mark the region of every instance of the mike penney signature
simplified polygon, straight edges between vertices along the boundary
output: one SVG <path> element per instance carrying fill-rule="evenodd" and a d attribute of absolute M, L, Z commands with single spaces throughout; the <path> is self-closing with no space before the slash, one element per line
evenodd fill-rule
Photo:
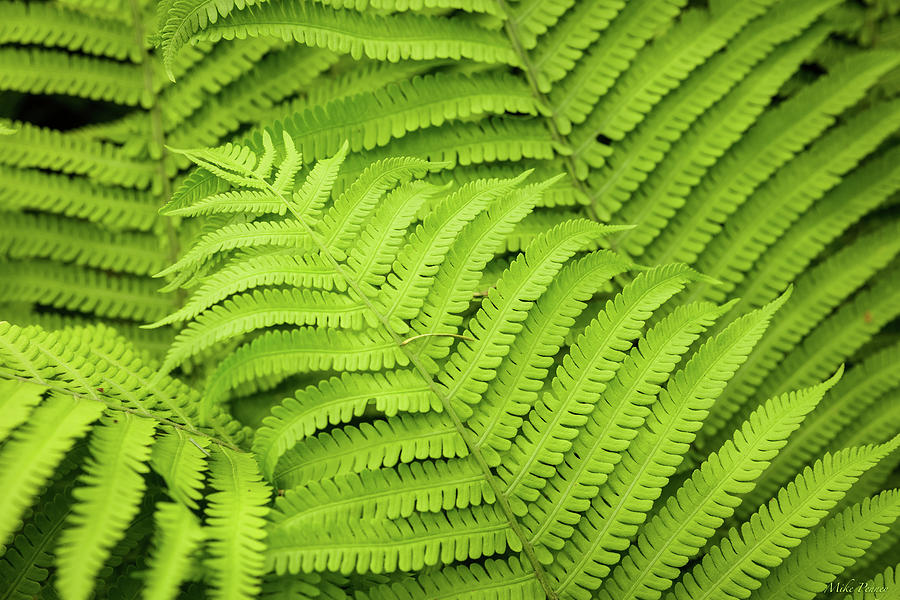
<path fill-rule="evenodd" d="M 829 583 L 825 591 L 827 593 L 841 593 L 846 594 L 850 593 L 863 592 L 867 593 L 878 594 L 887 592 L 888 588 L 882 585 L 878 585 L 871 581 L 860 581 L 853 578 L 848 580 L 840 581 L 840 580 Z"/>

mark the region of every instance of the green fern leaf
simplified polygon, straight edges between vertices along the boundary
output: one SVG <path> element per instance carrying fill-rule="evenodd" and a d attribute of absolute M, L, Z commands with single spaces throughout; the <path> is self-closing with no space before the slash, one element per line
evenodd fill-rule
<path fill-rule="evenodd" d="M 155 518 L 157 526 L 155 549 L 149 568 L 144 575 L 147 585 L 142 595 L 143 600 L 170 600 L 177 597 L 179 587 L 188 573 L 189 557 L 202 542 L 204 534 L 196 517 L 183 505 L 175 503 L 158 503 Z"/>
<path fill-rule="evenodd" d="M 57 585 L 62 596 L 67 599 L 80 600 L 89 598 L 95 584 L 95 578 L 107 558 L 112 547 L 123 535 L 137 511 L 146 486 L 142 474 L 150 469 L 146 466 L 155 429 L 153 422 L 124 413 L 111 417 L 106 417 L 92 433 L 89 446 L 91 455 L 81 479 L 83 486 L 72 491 L 76 502 L 66 530 L 61 535 L 57 557 L 58 576 Z"/>
<path fill-rule="evenodd" d="M 260 591 L 260 582 L 264 569 L 261 552 L 265 547 L 264 520 L 268 512 L 269 488 L 261 481 L 255 462 L 248 454 L 217 447 L 212 453 L 210 465 L 210 483 L 215 492 L 208 496 L 209 505 L 206 510 L 206 525 L 209 557 L 204 562 L 212 572 L 213 598 L 242 599 L 254 597 Z"/>
<path fill-rule="evenodd" d="M 52 395 L 33 411 L 25 425 L 14 431 L 12 437 L 0 450 L 0 480 L 5 491 L 0 500 L 0 543 L 4 543 L 11 534 L 18 529 L 22 515 L 63 458 L 64 453 L 72 447 L 76 439 L 85 434 L 91 422 L 99 418 L 102 411 L 102 404 L 80 401 L 61 395 Z"/>
<path fill-rule="evenodd" d="M 791 549 L 797 546 L 813 526 L 821 520 L 859 476 L 886 455 L 898 442 L 894 441 L 891 445 L 850 449 L 831 455 L 827 455 L 812 467 L 808 467 L 789 485 L 781 490 L 776 499 L 763 506 L 739 529 L 731 529 L 726 539 L 703 559 L 676 587 L 666 598 L 702 600 L 730 589 L 745 594 L 760 587 L 760 580 L 768 576 L 771 570 L 782 563 Z"/>

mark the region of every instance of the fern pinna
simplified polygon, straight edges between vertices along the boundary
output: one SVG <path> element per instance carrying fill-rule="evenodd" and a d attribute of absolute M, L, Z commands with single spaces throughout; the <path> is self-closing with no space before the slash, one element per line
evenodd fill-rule
<path fill-rule="evenodd" d="M 841 386 L 853 385 L 861 366 L 805 387 L 775 394 L 697 446 L 694 439 L 704 421 L 726 410 L 730 384 L 797 296 L 791 293 L 715 327 L 735 306 L 700 300 L 672 305 L 672 297 L 707 280 L 680 263 L 642 269 L 598 245 L 621 228 L 579 219 L 563 223 L 538 236 L 500 272 L 488 266 L 506 249 L 505 236 L 530 212 L 549 183 L 516 179 L 476 181 L 452 190 L 423 181 L 426 172 L 443 166 L 410 157 L 372 164 L 333 201 L 327 201 L 347 151 L 316 164 L 303 181 L 293 181 L 303 162 L 291 137 L 263 135 L 260 155 L 241 145 L 182 152 L 220 181 L 209 196 L 193 202 L 180 189 L 164 213 L 207 216 L 211 223 L 168 274 L 194 289 L 182 310 L 163 321 L 186 321 L 157 376 L 215 347 L 222 359 L 206 379 L 199 418 L 212 420 L 228 402 L 249 421 L 282 389 L 300 389 L 273 407 L 252 438 L 252 451 L 266 479 L 279 491 L 265 529 L 265 555 L 236 562 L 230 589 L 240 596 L 363 598 L 682 598 L 739 596 L 812 598 L 825 589 L 900 517 L 900 494 L 884 490 L 878 467 L 893 462 L 900 439 L 888 427 L 870 444 L 824 443 L 809 466 L 771 465 L 792 448 L 788 437 Z M 635 275 L 619 292 L 610 291 L 610 280 L 629 271 Z M 261 524 L 244 532 L 248 548 L 263 535 Z"/>

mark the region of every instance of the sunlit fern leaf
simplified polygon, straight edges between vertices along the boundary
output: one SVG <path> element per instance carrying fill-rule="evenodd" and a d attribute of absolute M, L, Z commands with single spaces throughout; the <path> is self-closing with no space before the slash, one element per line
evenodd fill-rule
<path fill-rule="evenodd" d="M 774 570 L 756 596 L 762 600 L 771 600 L 775 598 L 791 598 L 797 600 L 811 600 L 818 593 L 824 592 L 846 567 L 852 565 L 857 556 L 863 554 L 872 541 L 889 528 L 900 515 L 900 490 L 891 490 L 849 508 L 834 516 L 802 542 L 790 559 Z"/>
<path fill-rule="evenodd" d="M 103 405 L 80 402 L 62 395 L 53 395 L 33 412 L 27 424 L 14 432 L 12 437 L 0 451 L 0 479 L 3 483 L 4 493 L 0 502 L 0 540 L 5 541 L 18 528 L 22 514 L 31 503 L 56 466 L 77 439 L 86 433 L 91 422 L 99 418 Z"/>
<path fill-rule="evenodd" d="M 155 544 L 155 550 L 148 569 L 144 574 L 146 586 L 142 596 L 147 600 L 168 600 L 176 597 L 180 585 L 184 580 L 189 571 L 189 556 L 202 542 L 204 534 L 199 522 L 190 510 L 180 504 L 160 502 L 157 506 L 155 517 L 157 525 Z"/>
<path fill-rule="evenodd" d="M 538 597 L 543 593 L 526 565 L 519 559 L 513 558 L 508 560 L 490 559 L 471 568 L 464 568 L 452 566 L 422 576 L 418 579 L 391 584 L 383 584 L 366 591 L 359 597 L 365 600 L 424 600 L 437 590 L 453 590 L 459 599 L 473 600 L 477 598 L 488 599 L 505 597 L 519 599 Z"/>
<path fill-rule="evenodd" d="M 72 492 L 76 502 L 65 531 L 61 535 L 57 554 L 58 584 L 65 597 L 76 600 L 89 598 L 94 586 L 94 579 L 108 556 L 111 548 L 122 536 L 136 512 L 146 486 L 142 475 L 149 469 L 146 462 L 149 458 L 154 431 L 154 422 L 123 413 L 114 417 L 106 416 L 92 433 L 89 444 L 91 456 L 80 479 L 82 485 Z"/>
<path fill-rule="evenodd" d="M 354 570 L 361 572 L 386 573 L 398 570 L 418 570 L 428 566 L 501 554 L 507 549 L 516 550 L 520 548 L 519 540 L 511 535 L 503 515 L 494 505 L 481 505 L 466 509 L 459 509 L 437 513 L 416 513 L 406 520 L 375 519 L 352 526 L 333 527 L 327 532 L 300 542 L 297 537 L 279 527 L 277 517 L 271 529 L 267 561 L 279 572 L 302 572 L 329 570 L 347 573 Z"/>
<path fill-rule="evenodd" d="M 574 532 L 571 524 L 577 521 L 610 473 L 615 473 L 617 463 L 624 457 L 619 448 L 630 448 L 634 433 L 650 412 L 647 407 L 662 390 L 655 382 L 667 378 L 688 348 L 722 311 L 714 305 L 685 305 L 682 310 L 677 310 L 648 331 L 626 358 L 598 404 L 588 418 L 588 431 L 580 435 L 567 453 L 556 474 L 550 477 L 540 496 L 523 521 L 533 542 L 539 547 L 558 549 Z M 637 441 L 641 441 L 639 430 Z"/>
<path fill-rule="evenodd" d="M 467 405 L 477 404 L 487 382 L 496 376 L 495 364 L 506 354 L 528 311 L 562 268 L 562 264 L 580 250 L 587 249 L 588 244 L 608 232 L 609 228 L 584 220 L 560 225 L 534 240 L 523 253 L 512 262 L 497 284 L 482 301 L 480 309 L 470 321 L 464 338 L 450 357 L 439 377 L 442 385 L 447 389 L 446 397 L 458 414 L 467 419 L 473 412 Z"/>
<path fill-rule="evenodd" d="M 423 220 L 400 251 L 392 274 L 388 275 L 386 283 L 379 292 L 380 303 L 388 316 L 394 318 L 395 326 L 402 330 L 404 326 L 401 320 L 408 319 L 417 314 L 420 308 L 426 301 L 431 287 L 435 281 L 436 265 L 440 264 L 451 250 L 454 238 L 488 206 L 513 190 L 522 179 L 473 182 L 456 190 Z"/>
<path fill-rule="evenodd" d="M 703 600 L 726 590 L 740 590 L 743 595 L 759 588 L 762 580 L 770 575 L 771 570 L 781 564 L 790 553 L 841 498 L 860 475 L 872 467 L 900 442 L 899 438 L 889 444 L 848 449 L 832 455 L 828 454 L 812 467 L 807 467 L 767 505 L 763 505 L 740 529 L 732 528 L 723 542 L 702 559 L 665 598 Z"/>
<path fill-rule="evenodd" d="M 615 299 L 607 302 L 606 307 L 577 339 L 556 371 L 556 376 L 535 405 L 512 444 L 511 455 L 502 468 L 506 495 L 528 501 L 535 499 L 563 461 L 580 427 L 589 420 L 599 393 L 603 392 L 618 370 L 633 339 L 637 337 L 651 313 L 695 277 L 695 273 L 679 264 L 642 273 Z"/>
<path fill-rule="evenodd" d="M 846 600 L 876 600 L 877 596 L 887 590 L 896 587 L 900 581 L 900 576 L 896 573 L 900 572 L 900 565 L 888 567 L 869 581 L 858 584 L 851 594 L 846 596 Z"/>
<path fill-rule="evenodd" d="M 336 476 L 425 459 L 457 458 L 467 456 L 469 451 L 460 438 L 453 422 L 448 416 L 435 413 L 413 414 L 402 413 L 397 416 L 363 423 L 358 426 L 349 426 L 316 435 L 293 448 L 281 458 L 274 472 L 274 479 L 280 488 L 291 488 L 330 476 Z"/>
<path fill-rule="evenodd" d="M 3 553 L 0 563 L 0 596 L 6 600 L 30 600 L 41 593 L 52 567 L 53 549 L 66 520 L 71 512 L 70 500 L 65 491 L 50 488 L 41 499 L 41 507 L 19 532 Z"/>
<path fill-rule="evenodd" d="M 430 18 L 412 14 L 376 16 L 337 10 L 304 0 L 292 4 L 271 0 L 243 11 L 232 12 L 227 16 L 203 28 L 193 39 L 214 41 L 252 36 L 269 36 L 307 43 L 359 58 L 363 56 L 395 62 L 404 59 L 425 60 L 437 58 L 465 58 L 488 63 L 516 64 L 518 59 L 504 38 L 493 32 L 462 22 L 438 17 Z"/>
<path fill-rule="evenodd" d="M 255 0 L 238 0 L 238 2 L 217 2 L 198 0 L 175 0 L 165 3 L 161 10 L 165 10 L 165 22 L 161 24 L 159 35 L 164 49 L 164 63 L 170 79 L 174 76 L 172 69 L 175 52 L 190 39 L 197 30 L 209 23 L 214 23 L 235 8 L 242 8 L 254 4 Z"/>
<path fill-rule="evenodd" d="M 294 398 L 285 399 L 281 405 L 272 409 L 272 416 L 266 419 L 254 438 L 254 451 L 268 477 L 272 476 L 278 459 L 300 440 L 332 425 L 348 422 L 364 413 L 371 402 L 376 410 L 392 417 L 400 412 L 423 412 L 441 409 L 432 395 L 429 383 L 413 370 L 397 370 L 382 374 L 345 374 L 341 377 L 323 381 L 317 386 L 298 391 Z"/>
<path fill-rule="evenodd" d="M 150 457 L 150 467 L 166 481 L 169 495 L 181 504 L 194 509 L 198 508 L 197 501 L 201 498 L 204 481 L 204 474 L 207 467 L 205 459 L 208 454 L 209 440 L 200 436 L 194 437 L 180 429 L 175 429 L 156 439 L 153 445 Z M 177 509 L 166 508 L 160 519 L 175 519 L 180 517 L 173 513 Z"/>
<path fill-rule="evenodd" d="M 804 427 L 792 438 L 787 446 L 772 461 L 772 466 L 761 478 L 759 484 L 759 495 L 754 498 L 757 504 L 774 493 L 780 486 L 789 481 L 792 475 L 828 447 L 841 430 L 842 424 L 851 422 L 855 416 L 864 414 L 876 399 L 900 383 L 900 376 L 895 368 L 895 356 L 900 349 L 893 345 L 875 354 L 848 371 L 847 375 L 825 397 L 821 404 L 809 417 Z"/>
<path fill-rule="evenodd" d="M 550 359 L 563 347 L 565 333 L 572 327 L 575 317 L 587 308 L 585 302 L 614 277 L 628 269 L 630 264 L 610 253 L 598 252 L 567 264 L 537 301 L 523 323 L 523 329 L 517 336 L 518 343 L 513 345 L 497 369 L 497 379 L 482 398 L 475 413 L 467 421 L 477 436 L 474 442 L 476 446 L 486 445 L 497 450 L 506 450 L 522 422 L 522 418 L 538 399 L 541 383 L 548 376 L 551 364 Z"/>
<path fill-rule="evenodd" d="M 636 598 L 658 599 L 671 586 L 679 568 L 688 563 L 701 549 L 706 541 L 732 512 L 740 496 L 753 487 L 755 479 L 769 466 L 772 457 L 785 443 L 787 437 L 799 427 L 805 415 L 813 410 L 824 394 L 836 382 L 832 380 L 818 386 L 772 399 L 755 411 L 723 446 L 708 457 L 668 499 L 660 511 L 649 521 L 627 554 L 604 583 L 599 597 L 606 599 L 629 600 Z"/>
<path fill-rule="evenodd" d="M 212 453 L 210 464 L 210 484 L 214 491 L 209 497 L 205 530 L 208 540 L 208 557 L 204 562 L 212 572 L 213 598 L 237 599 L 252 598 L 259 592 L 261 577 L 264 571 L 261 552 L 265 547 L 264 519 L 268 511 L 269 488 L 261 481 L 255 461 L 248 454 L 217 447 Z"/>
<path fill-rule="evenodd" d="M 453 334 L 459 334 L 459 325 L 462 321 L 460 314 L 468 309 L 479 282 L 481 273 L 503 243 L 503 238 L 513 230 L 516 223 L 527 217 L 547 183 L 536 186 L 528 186 L 508 196 L 481 213 L 460 232 L 460 237 L 453 245 L 446 259 L 447 268 L 439 270 L 434 284 L 424 301 L 422 316 L 414 321 L 411 328 L 414 333 L 413 339 L 418 338 L 414 347 L 417 354 L 441 358 L 449 352 Z"/>
<path fill-rule="evenodd" d="M 0 382 L 0 412 L 5 416 L 0 426 L 0 442 L 5 441 L 9 435 L 9 433 L 27 420 L 29 416 L 41 399 L 41 395 L 44 390 L 39 386 L 23 381 L 8 380 Z"/>
<path fill-rule="evenodd" d="M 678 193 L 679 198 L 687 198 L 685 208 L 679 211 L 676 223 L 668 228 L 667 236 L 659 238 L 656 243 L 661 251 L 652 255 L 655 260 L 688 260 L 693 262 L 718 229 L 718 224 L 734 212 L 753 190 L 782 164 L 834 122 L 834 117 L 859 99 L 867 88 L 896 63 L 894 55 L 872 52 L 849 58 L 831 73 L 815 82 L 774 109 L 766 112 L 727 154 L 710 168 L 706 164 L 701 171 L 689 178 L 689 187 Z"/>
<path fill-rule="evenodd" d="M 586 591 L 595 589 L 619 558 L 618 552 L 637 531 L 651 505 L 676 469 L 711 406 L 739 365 L 745 360 L 768 326 L 773 314 L 787 299 L 782 297 L 760 310 L 746 315 L 700 347 L 683 368 L 674 373 L 667 388 L 659 394 L 659 401 L 653 405 L 643 425 L 637 429 L 635 438 L 610 474 L 607 483 L 590 502 L 580 519 L 574 520 L 573 544 L 563 547 L 556 566 L 561 590 L 569 590 L 572 595 L 586 596 Z M 584 461 L 576 447 L 577 460 Z M 569 458 L 568 463 L 578 463 Z"/>

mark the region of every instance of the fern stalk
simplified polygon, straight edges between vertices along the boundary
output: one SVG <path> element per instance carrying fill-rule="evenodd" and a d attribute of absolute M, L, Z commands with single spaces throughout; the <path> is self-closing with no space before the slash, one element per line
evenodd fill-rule
<path fill-rule="evenodd" d="M 94 401 L 104 405 L 106 409 L 125 413 L 144 418 L 151 419 L 163 425 L 186 432 L 192 436 L 197 436 L 205 438 L 216 444 L 227 448 L 238 453 L 245 453 L 247 452 L 231 442 L 160 416 L 146 410 L 139 410 L 130 408 L 117 404 L 113 404 L 105 401 L 100 397 L 90 396 L 73 391 L 67 387 L 55 385 L 50 382 L 22 377 L 4 368 L 0 368 L 0 378 L 10 380 L 32 383 L 74 398 L 83 401 Z"/>

